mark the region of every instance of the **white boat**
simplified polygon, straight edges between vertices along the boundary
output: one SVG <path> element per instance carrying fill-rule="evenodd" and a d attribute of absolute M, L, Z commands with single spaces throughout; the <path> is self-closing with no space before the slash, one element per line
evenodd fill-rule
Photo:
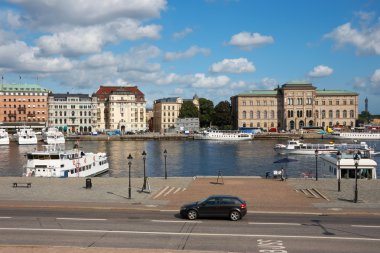
<path fill-rule="evenodd" d="M 335 175 L 336 175 L 337 179 L 341 178 L 344 179 L 351 179 L 355 178 L 355 168 L 356 170 L 354 156 L 357 153 L 354 151 L 347 152 L 342 152 L 342 158 L 338 161 L 336 154 L 332 154 L 320 156 L 323 161 L 320 166 L 322 166 L 322 170 L 329 171 Z M 376 172 L 377 164 L 375 160 L 371 159 L 371 154 L 367 151 L 360 151 L 360 160 L 358 160 L 357 175 L 358 179 L 377 179 L 377 174 Z"/>
<path fill-rule="evenodd" d="M 366 142 L 354 143 L 353 144 L 341 143 L 336 144 L 334 143 L 319 144 L 315 143 L 303 143 L 302 141 L 293 139 L 288 141 L 286 145 L 282 144 L 276 144 L 274 148 L 275 151 L 280 154 L 290 154 L 311 155 L 315 155 L 315 151 L 318 150 L 318 154 L 324 154 L 335 153 L 339 150 L 343 152 L 344 151 L 360 150 L 363 151 L 368 150 L 372 154 L 376 153 L 375 152 L 374 148 L 370 148 Z"/>
<path fill-rule="evenodd" d="M 329 135 L 327 137 L 338 139 L 354 139 L 373 140 L 380 140 L 380 133 L 378 132 L 336 132 Z"/>
<path fill-rule="evenodd" d="M 338 152 L 337 146 L 336 148 L 334 144 L 324 144 L 304 143 L 299 140 L 295 140 L 293 139 L 288 141 L 286 145 L 282 144 L 277 144 L 274 146 L 274 150 L 278 153 L 283 154 L 301 154 L 314 155 L 316 150 L 318 150 L 318 154 Z"/>
<path fill-rule="evenodd" d="M 42 133 L 43 141 L 48 144 L 64 144 L 65 142 L 65 138 L 63 133 L 58 130 L 59 129 L 52 127 L 50 127 L 46 129 Z"/>
<path fill-rule="evenodd" d="M 78 148 L 78 145 L 70 150 L 60 150 L 59 145 L 45 145 L 42 151 L 27 152 L 27 161 L 24 176 L 33 177 L 89 177 L 103 174 L 109 170 L 109 165 L 107 157 L 105 153 L 98 153 L 84 152 Z"/>
<path fill-rule="evenodd" d="M 0 145 L 8 145 L 9 143 L 9 138 L 8 134 L 5 129 L 0 129 Z"/>
<path fill-rule="evenodd" d="M 194 139 L 203 140 L 215 140 L 224 141 L 226 140 L 231 141 L 252 140 L 253 138 L 253 134 L 249 133 L 245 133 L 237 131 L 230 131 L 210 130 L 206 130 L 199 134 L 194 134 Z"/>
<path fill-rule="evenodd" d="M 25 128 L 18 129 L 16 135 L 16 137 L 18 144 L 23 145 L 33 144 L 37 144 L 37 137 L 35 132 L 31 128 L 23 127 Z"/>

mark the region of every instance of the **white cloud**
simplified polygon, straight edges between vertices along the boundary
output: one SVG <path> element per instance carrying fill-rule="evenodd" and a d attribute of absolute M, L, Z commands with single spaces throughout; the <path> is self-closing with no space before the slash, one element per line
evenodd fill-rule
<path fill-rule="evenodd" d="M 130 18 L 138 20 L 144 20 L 152 18 L 157 18 L 160 16 L 160 12 L 165 10 L 167 5 L 167 0 L 114 0 L 110 1 L 98 0 L 83 0 L 79 1 L 75 0 L 48 0 L 50 1 L 42 0 L 9 0 L 7 1 L 20 6 L 21 8 L 25 10 L 25 15 L 28 20 L 29 25 L 33 25 L 40 28 L 42 27 L 61 26 L 66 24 L 71 25 L 75 25 L 86 26 L 104 23 L 121 18 Z"/>
<path fill-rule="evenodd" d="M 279 83 L 278 82 L 276 79 L 267 77 L 265 77 L 261 79 L 260 84 L 261 84 L 267 89 L 272 89 L 276 88 Z"/>
<path fill-rule="evenodd" d="M 204 76 L 206 75 L 202 73 L 198 73 L 194 75 L 193 79 L 192 87 L 197 88 L 218 88 L 223 87 L 229 83 L 230 79 L 229 77 L 222 75 L 223 76 L 211 77 Z"/>
<path fill-rule="evenodd" d="M 179 32 L 177 32 L 173 34 L 173 38 L 177 40 L 185 38 L 188 34 L 192 33 L 194 31 L 190 28 L 185 28 L 185 29 Z"/>
<path fill-rule="evenodd" d="M 310 71 L 308 75 L 311 77 L 316 77 L 316 78 L 320 77 L 324 77 L 329 76 L 333 73 L 333 69 L 327 66 L 321 65 L 314 67 L 312 71 Z"/>
<path fill-rule="evenodd" d="M 141 27 L 138 22 L 131 20 L 118 20 L 104 25 L 85 27 L 77 27 L 70 31 L 57 33 L 43 36 L 38 39 L 37 44 L 41 49 L 41 53 L 49 55 L 56 54 L 68 55 L 68 56 L 84 54 L 96 53 L 100 52 L 107 43 L 115 43 L 122 39 L 135 40 L 143 38 L 157 39 L 160 37 L 159 33 L 161 29 L 161 26 L 151 25 Z"/>
<path fill-rule="evenodd" d="M 331 32 L 323 36 L 325 38 L 334 40 L 336 44 L 335 46 L 338 48 L 342 47 L 347 44 L 355 46 L 357 50 L 357 53 L 362 54 L 373 54 L 380 55 L 380 21 L 372 27 L 364 27 L 360 29 L 356 29 L 352 27 L 351 23 L 347 23 L 337 27 Z"/>
<path fill-rule="evenodd" d="M 235 81 L 237 82 L 233 82 L 230 86 L 231 89 L 245 88 L 247 85 L 248 84 L 244 81 Z"/>
<path fill-rule="evenodd" d="M 257 70 L 256 69 L 252 62 L 250 62 L 245 58 L 240 58 L 236 59 L 225 59 L 220 62 L 215 63 L 210 67 L 209 71 L 219 73 L 219 72 L 230 73 L 237 73 L 254 72 Z"/>
<path fill-rule="evenodd" d="M 250 50 L 253 48 L 261 46 L 266 44 L 270 44 L 274 42 L 274 40 L 272 36 L 268 36 L 262 35 L 258 33 L 241 32 L 232 36 L 230 40 L 227 44 L 229 45 L 236 46 L 242 49 L 246 50 Z"/>
<path fill-rule="evenodd" d="M 201 48 L 197 46 L 193 46 L 183 52 L 169 52 L 165 53 L 164 58 L 165 60 L 170 61 L 176 60 L 180 59 L 191 58 L 198 54 L 202 54 L 206 56 L 210 53 L 210 50 L 206 48 Z"/>
<path fill-rule="evenodd" d="M 380 69 L 379 69 L 375 70 L 375 71 L 371 77 L 371 82 L 375 83 L 379 83 L 380 85 Z"/>

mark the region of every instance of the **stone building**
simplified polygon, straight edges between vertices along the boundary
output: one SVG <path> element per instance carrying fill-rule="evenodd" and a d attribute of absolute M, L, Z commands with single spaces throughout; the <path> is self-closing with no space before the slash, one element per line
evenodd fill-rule
<path fill-rule="evenodd" d="M 48 90 L 42 87 L 38 84 L 0 84 L 0 121 L 2 125 L 11 128 L 16 126 L 25 125 L 31 126 L 36 129 L 45 127 L 48 117 Z"/>
<path fill-rule="evenodd" d="M 296 130 L 301 129 L 305 126 L 316 126 L 325 128 L 328 126 L 340 125 L 353 127 L 358 116 L 358 93 L 344 90 L 319 90 L 310 83 L 304 82 L 289 82 L 273 90 L 254 90 L 239 94 L 231 97 L 232 113 L 232 119 L 234 130 L 243 127 L 262 128 L 266 130 L 273 128 L 280 130 Z"/>
<path fill-rule="evenodd" d="M 181 107 L 184 101 L 191 101 L 199 110 L 199 99 L 196 94 L 192 99 L 183 99 L 179 97 L 172 97 L 159 99 L 154 101 L 153 108 L 153 131 L 163 133 L 171 130 L 175 131 L 177 119 L 179 115 Z"/>
<path fill-rule="evenodd" d="M 99 131 L 112 130 L 119 130 L 122 132 L 126 132 L 130 131 L 134 132 L 141 131 L 146 131 L 147 127 L 146 120 L 146 103 L 144 94 L 135 86 L 100 86 L 100 87 L 95 94 L 98 102 L 97 123 L 98 123 L 97 127 Z"/>
<path fill-rule="evenodd" d="M 51 127 L 55 127 L 62 131 L 70 133 L 74 133 L 78 132 L 83 133 L 87 133 L 95 131 L 97 127 L 97 97 L 86 94 L 55 93 L 49 93 L 48 101 L 49 105 L 49 116 L 48 125 Z"/>

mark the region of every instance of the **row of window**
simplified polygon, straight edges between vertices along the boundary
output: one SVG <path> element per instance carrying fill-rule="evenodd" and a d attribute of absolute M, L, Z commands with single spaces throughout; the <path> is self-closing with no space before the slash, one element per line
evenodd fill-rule
<path fill-rule="evenodd" d="M 55 111 L 55 116 L 57 117 L 59 113 L 59 116 L 67 116 L 67 112 L 65 111 L 61 112 L 63 111 L 56 112 L 58 111 Z M 89 111 L 90 112 L 84 111 L 82 112 L 81 110 L 79 113 L 79 116 L 91 116 L 91 112 Z M 75 116 L 76 114 L 76 112 L 75 111 L 71 111 L 71 116 Z M 53 116 L 52 112 L 51 114 L 50 112 L 50 116 Z M 96 116 L 95 112 L 92 116 Z"/>
<path fill-rule="evenodd" d="M 290 105 L 312 105 L 313 100 L 311 99 L 313 98 L 305 98 L 307 99 L 301 98 L 288 98 L 287 100 L 287 104 Z M 261 105 L 265 106 L 269 105 L 273 106 L 275 105 L 275 101 L 270 99 L 269 103 L 265 100 L 259 101 L 261 100 L 256 100 L 256 106 L 260 106 Z M 249 106 L 254 106 L 254 101 L 250 100 L 247 104 L 247 101 L 243 100 L 242 103 L 243 106 L 247 106 L 249 102 Z M 335 100 L 335 105 L 339 105 L 342 101 L 342 105 L 347 105 L 347 100 Z M 350 105 L 354 105 L 354 100 L 350 98 L 349 103 Z M 326 105 L 326 100 L 321 100 L 321 105 Z M 328 105 L 333 105 L 333 100 L 328 100 Z M 319 100 L 315 100 L 315 105 L 319 104 Z"/>
<path fill-rule="evenodd" d="M 65 118 L 63 119 L 54 119 L 54 123 L 57 124 L 65 124 L 67 123 L 67 119 Z M 91 124 L 92 122 L 92 120 L 90 119 L 86 120 L 88 119 L 79 119 L 79 124 L 88 124 L 86 123 Z M 71 124 L 75 124 L 76 120 L 74 119 L 70 119 L 71 123 Z M 50 123 L 53 123 L 51 120 Z"/>
<path fill-rule="evenodd" d="M 45 118 L 43 117 L 41 118 L 37 117 L 39 118 L 32 117 L 34 118 L 28 117 L 29 118 L 25 117 L 19 117 L 17 121 L 16 120 L 16 118 L 10 117 L 9 118 L 5 117 L 4 117 L 3 121 L 5 122 L 18 122 L 22 121 L 27 122 L 25 121 L 30 122 L 38 122 L 42 121 L 45 122 Z"/>
<path fill-rule="evenodd" d="M 45 102 L 45 99 L 30 99 L 30 97 L 27 101 L 26 98 L 20 99 L 20 98 L 16 100 L 16 97 L 15 99 L 14 97 L 13 102 L 27 102 L 25 101 L 32 102 Z M 12 102 L 12 99 L 10 98 L 9 97 L 8 102 Z M 2 100 L 5 102 L 7 102 L 7 99 L 5 98 Z"/>
<path fill-rule="evenodd" d="M 8 105 L 8 107 L 5 103 L 3 108 L 26 108 L 26 105 L 20 106 L 20 105 L 18 106 L 14 104 L 12 107 L 12 105 Z M 37 107 L 35 104 L 31 105 L 29 104 L 27 105 L 29 109 L 30 108 L 33 107 L 34 108 L 38 107 L 36 108 L 42 108 L 40 107 L 44 108 L 45 106 L 43 103 L 42 105 L 38 104 Z M 0 104 L 0 108 L 2 107 Z"/>
<path fill-rule="evenodd" d="M 23 113 L 18 113 L 21 114 L 36 114 L 36 111 L 27 111 L 29 112 L 23 111 Z M 10 109 L 8 112 L 5 110 L 4 109 L 4 114 L 12 114 L 12 112 Z M 37 114 L 45 114 L 45 111 L 37 111 Z M 13 114 L 17 114 L 17 111 L 15 110 L 14 109 Z"/>
<path fill-rule="evenodd" d="M 50 109 L 67 109 L 68 106 L 66 105 L 50 105 Z M 91 109 L 96 108 L 96 105 L 79 105 L 79 109 Z M 72 109 L 76 109 L 76 105 L 70 105 L 71 110 Z"/>
<path fill-rule="evenodd" d="M 268 119 L 268 113 L 265 109 L 262 114 L 261 111 L 257 111 L 256 114 L 256 119 L 261 119 L 262 116 L 263 118 L 264 119 Z M 275 113 L 273 109 L 271 112 L 270 110 L 269 117 L 270 119 L 274 119 L 275 117 Z M 247 119 L 247 112 L 245 111 L 242 112 L 242 117 L 243 119 Z M 254 119 L 254 112 L 252 111 L 249 112 L 249 117 L 250 119 Z"/>

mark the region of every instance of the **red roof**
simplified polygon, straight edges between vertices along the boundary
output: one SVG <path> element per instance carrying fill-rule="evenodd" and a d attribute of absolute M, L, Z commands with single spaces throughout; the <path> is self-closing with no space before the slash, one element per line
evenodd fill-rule
<path fill-rule="evenodd" d="M 112 93 L 115 91 L 122 91 L 129 92 L 133 94 L 137 97 L 144 97 L 144 94 L 136 87 L 138 86 L 100 86 L 100 88 L 95 93 L 97 97 L 101 99 L 105 99 L 107 97 Z"/>

